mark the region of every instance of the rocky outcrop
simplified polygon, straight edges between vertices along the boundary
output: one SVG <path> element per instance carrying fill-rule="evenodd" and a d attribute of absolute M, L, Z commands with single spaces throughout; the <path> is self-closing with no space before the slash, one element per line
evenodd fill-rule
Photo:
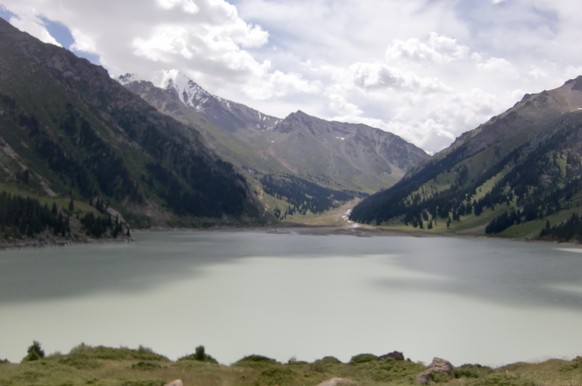
<path fill-rule="evenodd" d="M 435 376 L 443 375 L 444 376 L 452 376 L 454 367 L 450 362 L 441 358 L 437 358 L 435 357 L 427 369 L 418 376 L 415 382 L 417 384 L 428 384 L 434 380 Z"/>
<path fill-rule="evenodd" d="M 184 386 L 183 381 L 181 379 L 177 379 L 165 384 L 164 386 Z"/>
<path fill-rule="evenodd" d="M 383 355 L 379 356 L 379 359 L 382 360 L 392 359 L 398 361 L 403 361 L 406 359 L 405 358 L 402 352 L 397 351 L 393 351 L 393 352 Z"/>

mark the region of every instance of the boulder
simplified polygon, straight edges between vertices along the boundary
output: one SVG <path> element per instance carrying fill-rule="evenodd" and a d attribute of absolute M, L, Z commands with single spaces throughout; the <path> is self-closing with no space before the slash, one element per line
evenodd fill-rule
<path fill-rule="evenodd" d="M 434 375 L 438 374 L 442 374 L 448 376 L 452 376 L 454 370 L 454 366 L 448 361 L 441 358 L 437 358 L 435 357 L 427 369 L 418 376 L 415 383 L 418 384 L 429 384 L 431 380 L 433 380 Z"/>
<path fill-rule="evenodd" d="M 349 379 L 343 378 L 338 378 L 336 377 L 323 382 L 317 385 L 318 386 L 338 386 L 351 385 L 355 385 L 355 382 Z"/>
<path fill-rule="evenodd" d="M 165 384 L 164 386 L 184 386 L 183 383 L 183 381 L 179 379 L 177 379 Z"/>
<path fill-rule="evenodd" d="M 378 358 L 381 360 L 385 360 L 391 358 L 398 361 L 403 361 L 406 359 L 405 358 L 402 352 L 394 351 L 393 352 L 383 355 L 382 355 Z"/>

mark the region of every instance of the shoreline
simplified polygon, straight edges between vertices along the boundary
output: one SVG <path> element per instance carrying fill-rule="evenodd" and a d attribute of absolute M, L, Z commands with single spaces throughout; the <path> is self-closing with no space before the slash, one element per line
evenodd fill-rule
<path fill-rule="evenodd" d="M 0 240 L 0 251 L 43 248 L 58 247 L 66 247 L 74 245 L 82 245 L 97 244 L 134 242 L 133 237 L 129 238 L 126 237 L 122 238 L 113 238 L 93 239 L 89 238 L 83 239 L 65 239 L 61 238 L 55 239 L 30 239 L 16 240 L 13 242 L 9 242 L 5 240 Z"/>
<path fill-rule="evenodd" d="M 132 237 L 94 239 L 90 238 L 76 239 L 50 238 L 14 240 L 15 241 L 0 240 L 0 251 L 25 249 L 30 248 L 65 247 L 75 245 L 82 245 L 116 243 L 126 243 L 135 242 L 133 235 L 143 233 L 186 232 L 198 233 L 211 232 L 255 232 L 275 234 L 293 234 L 319 236 L 340 235 L 358 237 L 409 237 L 426 238 L 437 237 L 512 241 L 517 242 L 538 243 L 546 245 L 551 244 L 561 247 L 582 249 L 582 244 L 570 241 L 564 242 L 553 240 L 545 240 L 521 238 L 511 238 L 463 233 L 434 233 L 416 230 L 400 230 L 381 228 L 368 225 L 357 224 L 343 225 L 308 225 L 296 223 L 280 223 L 261 226 L 250 226 L 228 225 L 203 228 L 173 227 L 157 227 L 138 229 L 132 229 Z"/>
<path fill-rule="evenodd" d="M 172 232 L 191 232 L 195 233 L 214 232 L 251 232 L 277 234 L 293 234 L 318 236 L 339 235 L 343 235 L 357 237 L 386 237 L 449 238 L 493 240 L 499 240 L 516 242 L 537 243 L 546 245 L 553 244 L 560 246 L 576 248 L 582 248 L 582 244 L 574 242 L 562 242 L 554 240 L 549 240 L 518 238 L 497 237 L 493 236 L 463 233 L 434 233 L 416 230 L 410 230 L 412 231 L 381 228 L 365 225 L 358 224 L 358 227 L 348 226 L 322 225 L 308 225 L 292 223 L 284 224 L 272 224 L 265 226 L 251 226 L 247 227 L 235 226 L 224 226 L 207 228 L 163 227 L 144 229 L 135 229 L 131 233 Z"/>

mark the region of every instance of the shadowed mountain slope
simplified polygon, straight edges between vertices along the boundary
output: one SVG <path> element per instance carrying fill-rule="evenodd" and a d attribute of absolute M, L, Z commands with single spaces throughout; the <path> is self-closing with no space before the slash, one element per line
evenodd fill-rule
<path fill-rule="evenodd" d="M 184 221 L 191 223 L 197 218 L 224 219 L 255 218 L 263 213 L 253 190 L 231 164 L 221 160 L 209 149 L 198 132 L 161 113 L 110 78 L 104 69 L 77 57 L 67 50 L 41 42 L 0 19 L 0 138 L 0 187 L 4 190 L 41 198 L 75 200 L 91 205 L 105 216 L 107 207 L 120 213 L 131 223 L 138 225 L 161 224 Z"/>

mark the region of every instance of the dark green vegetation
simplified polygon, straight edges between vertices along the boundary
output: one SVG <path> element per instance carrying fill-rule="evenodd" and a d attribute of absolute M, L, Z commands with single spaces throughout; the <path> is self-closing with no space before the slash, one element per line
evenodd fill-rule
<path fill-rule="evenodd" d="M 407 360 L 400 360 L 390 357 L 378 357 L 372 354 L 355 355 L 347 364 L 333 357 L 326 357 L 310 363 L 292 359 L 286 365 L 261 355 L 250 355 L 229 366 L 220 365 L 213 361 L 199 358 L 202 347 L 197 348 L 196 353 L 174 362 L 143 347 L 137 349 L 79 346 L 67 354 L 38 355 L 33 359 L 29 358 L 31 350 L 43 350 L 36 341 L 29 349 L 29 353 L 22 363 L 16 365 L 0 360 L 0 385 L 6 386 L 35 385 L 54 386 L 73 385 L 132 386 L 160 386 L 179 378 L 187 386 L 236 385 L 315 385 L 333 378 L 353 381 L 352 385 L 412 385 L 418 376 L 426 369 L 425 365 Z M 458 366 L 450 375 L 440 374 L 432 376 L 432 382 L 443 385 L 487 385 L 528 386 L 543 385 L 550 386 L 582 384 L 582 357 L 571 360 L 552 360 L 537 364 L 518 363 L 495 369 L 473 364 Z"/>
<path fill-rule="evenodd" d="M 283 212 L 277 209 L 274 213 L 276 218 L 283 219 L 288 215 L 314 213 L 320 213 L 332 208 L 337 207 L 343 202 L 350 201 L 355 198 L 362 197 L 362 193 L 346 191 L 340 191 L 326 188 L 295 176 L 282 176 L 268 175 L 262 177 L 260 181 L 266 193 L 276 198 L 287 201 L 289 204 L 288 208 Z"/>
<path fill-rule="evenodd" d="M 0 239 L 17 239 L 27 237 L 33 237 L 43 232 L 47 231 L 52 233 L 56 236 L 64 237 L 70 234 L 69 219 L 57 207 L 54 203 L 51 208 L 46 204 L 42 205 L 38 200 L 29 197 L 15 196 L 2 192 L 0 196 Z"/>
<path fill-rule="evenodd" d="M 354 198 L 372 193 L 392 185 L 407 171 L 429 157 L 424 151 L 390 133 L 363 125 L 327 121 L 313 117 L 299 111 L 281 120 L 261 113 L 243 105 L 216 97 L 182 75 L 177 75 L 178 84 L 171 81 L 166 89 L 161 89 L 148 82 L 130 82 L 128 76 L 120 79 L 128 89 L 145 99 L 160 111 L 173 117 L 188 125 L 198 126 L 204 137 L 223 158 L 239 166 L 263 193 L 263 203 L 276 218 L 285 218 L 285 214 L 310 214 L 324 212 Z"/>
<path fill-rule="evenodd" d="M 361 222 L 389 225 L 399 224 L 420 229 L 442 231 L 449 230 L 491 234 L 513 237 L 534 237 L 555 238 L 563 240 L 578 239 L 581 235 L 572 213 L 579 213 L 582 194 L 582 76 L 554 90 L 526 96 L 511 109 L 474 130 L 464 134 L 451 146 L 408 175 L 393 187 L 370 197 L 353 210 L 352 219 Z"/>
<path fill-rule="evenodd" d="M 209 150 L 198 132 L 164 115 L 111 79 L 105 70 L 75 56 L 65 49 L 42 43 L 0 19 L 0 144 L 0 191 L 10 192 L 10 202 L 19 208 L 21 217 L 28 217 L 19 223 L 12 219 L 2 220 L 0 232 L 15 238 L 33 236 L 46 230 L 65 236 L 70 233 L 97 236 L 121 233 L 120 223 L 141 226 L 172 224 L 195 225 L 210 221 L 257 219 L 264 214 L 255 193 L 242 175 L 230 164 L 219 159 Z M 63 220 L 77 218 L 77 224 L 64 224 Z M 47 212 L 45 202 L 58 205 Z M 78 204 L 73 209 L 67 206 L 72 201 Z"/>

